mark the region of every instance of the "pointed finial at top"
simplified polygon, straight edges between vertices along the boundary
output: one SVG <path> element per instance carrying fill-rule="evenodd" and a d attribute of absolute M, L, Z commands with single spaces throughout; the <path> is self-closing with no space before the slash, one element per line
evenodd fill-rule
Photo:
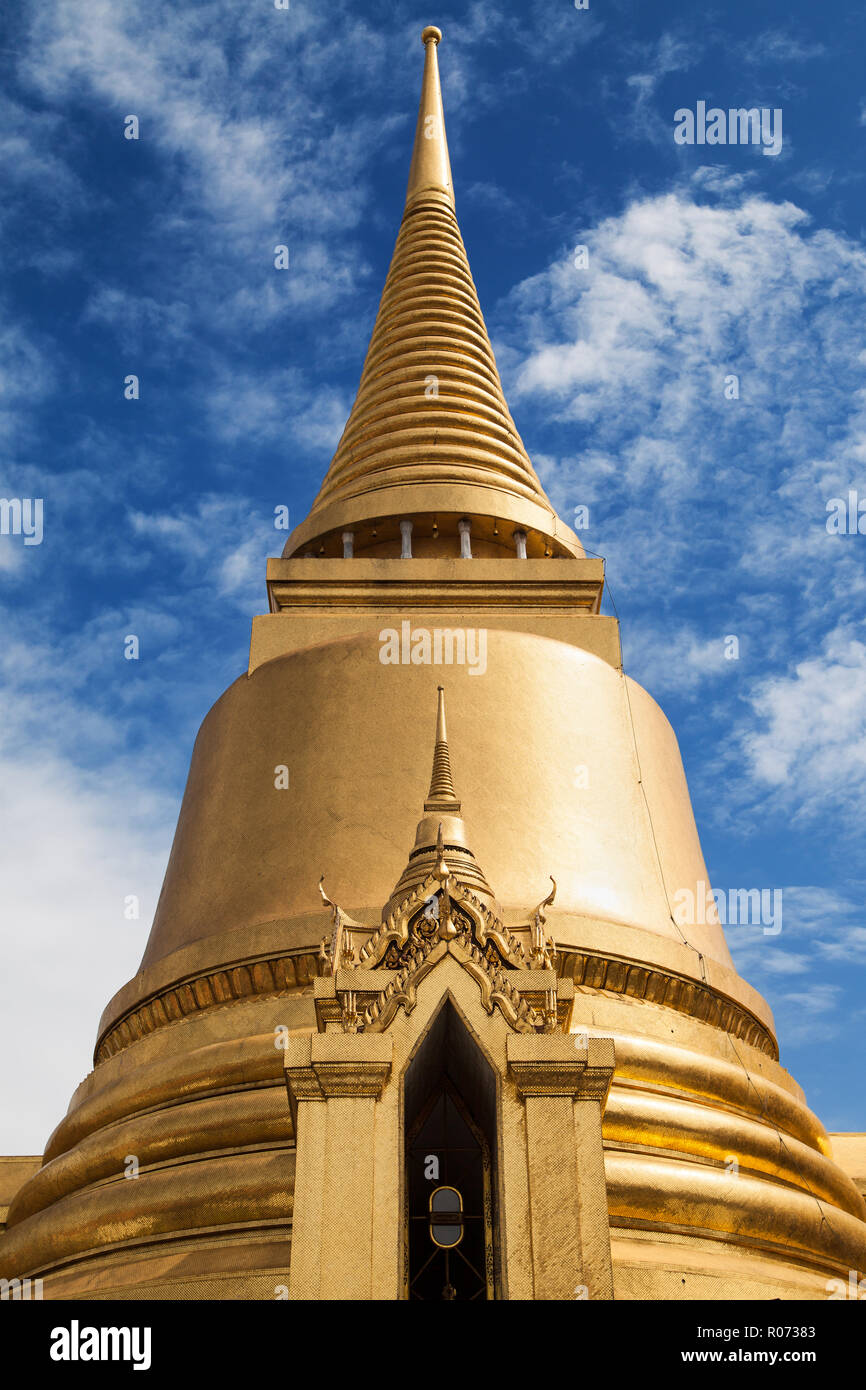
<path fill-rule="evenodd" d="M 452 777 L 445 719 L 445 696 L 443 687 L 439 686 L 434 758 L 430 787 L 425 805 L 425 811 L 446 811 L 452 814 L 460 814 L 460 803 L 457 799 Z"/>
<path fill-rule="evenodd" d="M 427 26 L 421 36 L 425 49 L 425 64 L 417 128 L 407 191 L 407 206 L 421 191 L 436 190 L 444 193 L 454 207 L 453 187 L 445 127 L 438 63 L 437 50 L 442 37 L 441 31 L 435 26 Z"/>
<path fill-rule="evenodd" d="M 444 686 L 437 686 L 438 694 L 438 700 L 436 738 L 436 743 L 447 743 L 447 736 L 445 718 L 445 699 Z"/>

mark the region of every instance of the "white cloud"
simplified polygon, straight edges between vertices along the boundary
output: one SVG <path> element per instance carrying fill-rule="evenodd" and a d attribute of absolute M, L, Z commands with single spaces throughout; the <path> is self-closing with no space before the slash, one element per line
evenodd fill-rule
<path fill-rule="evenodd" d="M 708 636 L 693 626 L 662 627 L 647 621 L 630 625 L 622 635 L 624 663 L 630 674 L 653 693 L 676 691 L 683 695 L 693 691 L 708 681 L 736 677 L 738 673 L 737 661 L 725 655 L 727 633 L 720 629 L 717 636 Z"/>
<path fill-rule="evenodd" d="M 820 654 L 797 663 L 791 675 L 771 676 L 760 682 L 750 700 L 758 725 L 743 735 L 743 749 L 755 781 L 768 787 L 782 804 L 792 805 L 807 819 L 822 814 L 829 804 L 857 810 L 860 819 L 866 811 L 866 644 L 848 628 L 840 628 L 829 635 Z"/>
<path fill-rule="evenodd" d="M 73 1090 L 91 1069 L 96 1025 L 108 998 L 135 973 L 144 948 L 163 873 L 176 806 L 149 786 L 142 764 L 107 761 L 98 775 L 83 772 L 63 755 L 40 748 L 29 734 L 25 745 L 0 757 L 0 814 L 5 829 L 0 844 L 0 876 L 4 896 L 3 969 L 0 973 L 0 1014 L 4 1055 L 16 1063 L 4 1069 L 4 1101 L 0 1123 L 0 1152 L 41 1153 L 52 1125 L 61 1119 Z M 70 700 L 42 697 L 41 716 L 60 723 L 76 738 L 81 727 L 80 712 Z M 139 921 L 125 918 L 130 895 L 140 899 Z"/>
<path fill-rule="evenodd" d="M 779 976 L 807 974 L 814 983 L 829 966 L 837 964 L 856 966 L 866 964 L 866 906 L 860 889 L 853 883 L 848 893 L 831 886 L 809 885 L 790 885 L 774 891 L 781 895 L 774 900 L 780 904 L 781 933 L 768 935 L 760 925 L 727 927 L 726 936 L 740 974 L 768 994 L 779 998 L 775 981 Z"/>
<path fill-rule="evenodd" d="M 0 232 L 3 236 L 5 264 L 37 266 L 43 275 L 63 273 L 77 260 L 77 252 L 57 236 L 49 237 L 47 245 L 42 236 L 32 234 L 46 220 L 62 219 L 73 209 L 78 209 L 84 205 L 84 186 L 71 168 L 67 156 L 75 137 L 63 113 L 27 106 L 6 93 L 0 93 L 0 171 L 5 195 L 0 210 Z"/>
<path fill-rule="evenodd" d="M 844 1014 L 840 1016 L 839 1004 L 842 991 L 840 986 L 827 983 L 812 983 L 808 990 L 787 992 L 778 998 L 776 1012 L 776 1023 L 785 1045 L 791 1047 L 834 1040 L 849 1024 Z"/>
<path fill-rule="evenodd" d="M 175 342 L 185 339 L 190 331 L 191 316 L 190 305 L 183 303 L 162 304 L 148 295 L 136 294 L 117 287 L 102 284 L 93 290 L 85 306 L 82 316 L 84 323 L 100 323 L 110 326 L 114 330 L 121 347 L 127 351 L 148 350 L 148 362 L 159 359 L 160 350 L 166 339 Z"/>
<path fill-rule="evenodd" d="M 121 666 L 124 625 L 120 616 L 107 614 L 66 640 L 46 631 L 37 639 L 28 616 L 2 614 L 6 639 L 0 649 L 0 821 L 0 879 L 3 885 L 2 970 L 0 974 L 0 1040 L 4 1056 L 16 1061 L 4 1070 L 4 1104 L 0 1121 L 0 1153 L 41 1152 L 49 1132 L 65 1111 L 70 1095 L 91 1068 L 96 1025 L 106 1001 L 136 972 L 155 908 L 178 802 L 164 787 L 166 772 L 160 739 L 151 739 L 147 759 L 131 752 L 128 737 L 136 722 L 135 710 L 111 675 Z M 142 633 L 159 631 L 159 615 L 132 614 Z M 138 920 L 126 916 L 134 896 L 138 901 Z"/>
<path fill-rule="evenodd" d="M 738 47 L 744 61 L 753 65 L 772 63 L 784 65 L 810 61 L 828 56 L 826 45 L 811 39 L 807 41 L 785 30 L 779 29 L 768 29 Z"/>
<path fill-rule="evenodd" d="M 55 383 L 54 354 L 45 343 L 22 322 L 12 317 L 4 304 L 0 303 L 0 441 L 7 449 L 16 448 L 32 437 L 35 431 L 34 409 L 49 393 Z M 10 495 L 4 478 L 5 496 Z"/>
<path fill-rule="evenodd" d="M 866 927 L 854 926 L 844 931 L 836 939 L 823 941 L 819 940 L 816 944 L 819 951 L 824 958 L 831 961 L 866 965 Z"/>
<path fill-rule="evenodd" d="M 692 172 L 690 177 L 693 184 L 714 194 L 719 195 L 741 193 L 758 177 L 755 171 L 732 171 L 727 165 L 703 165 Z"/>
<path fill-rule="evenodd" d="M 273 513 L 265 515 L 245 499 L 208 495 L 200 499 L 195 509 L 176 513 L 146 513 L 136 510 L 129 515 L 134 535 L 149 541 L 155 552 L 165 549 L 182 561 L 182 567 L 172 573 L 179 586 L 212 587 L 215 596 L 231 598 L 243 612 L 252 613 L 262 609 L 265 601 L 265 570 L 267 557 L 280 553 L 285 540 L 285 532 L 275 530 Z"/>
<path fill-rule="evenodd" d="M 336 447 L 351 407 L 351 398 L 331 388 L 317 388 L 299 368 L 254 371 L 216 366 L 211 380 L 203 382 L 204 406 L 209 425 L 215 437 L 230 444 L 254 444 L 293 440 L 304 447 L 330 455 Z M 324 457 L 321 468 L 322 475 L 329 459 Z"/>
<path fill-rule="evenodd" d="M 667 31 L 654 41 L 633 45 L 628 56 L 638 63 L 641 70 L 630 74 L 625 84 L 632 103 L 626 114 L 619 110 L 617 126 L 633 139 L 648 140 L 660 147 L 675 150 L 673 135 L 673 107 L 668 115 L 661 115 L 657 106 L 658 89 L 666 77 L 674 73 L 687 71 L 698 63 L 705 50 L 705 40 Z"/>
<path fill-rule="evenodd" d="M 591 525 L 581 539 L 608 559 L 607 573 L 624 623 L 623 646 L 628 667 L 652 689 L 695 695 L 708 681 L 737 676 L 736 700 L 723 712 L 713 776 L 740 758 L 738 800 L 772 791 L 771 804 L 779 813 L 857 801 L 864 760 L 862 633 L 853 641 L 866 597 L 861 537 L 828 536 L 826 500 L 855 488 L 866 498 L 866 411 L 860 358 L 866 349 L 866 258 L 863 248 L 840 234 L 813 227 L 800 207 L 726 189 L 720 204 L 705 178 L 700 202 L 689 185 L 661 196 L 640 199 L 587 234 L 589 269 L 576 269 L 570 252 L 514 290 L 499 310 L 503 374 L 527 443 L 555 505 L 567 520 L 578 503 L 590 503 Z M 741 640 L 741 661 L 725 662 L 720 642 L 730 633 Z"/>
<path fill-rule="evenodd" d="M 347 8 L 341 17 L 297 6 L 288 17 L 275 9 L 239 7 L 224 0 L 207 0 L 189 9 L 158 0 L 147 9 L 116 5 L 110 0 L 52 0 L 34 11 L 29 49 L 19 65 L 22 78 L 52 103 L 87 95 L 110 110 L 121 143 L 125 115 L 138 115 L 141 142 L 152 143 L 179 163 L 181 175 L 195 184 L 196 200 L 216 218 L 227 235 L 245 237 L 253 226 L 277 227 L 283 219 L 341 231 L 355 223 L 363 203 L 356 177 L 369 158 L 379 126 L 364 102 L 348 124 L 325 131 L 317 96 L 344 71 L 347 53 L 364 49 L 364 79 L 373 86 L 386 66 L 386 45 L 379 31 Z M 244 81 L 233 82 L 230 69 L 235 61 L 243 63 Z"/>
<path fill-rule="evenodd" d="M 808 956 L 778 949 L 768 952 L 761 960 L 761 966 L 763 970 L 772 975 L 801 975 L 810 973 L 812 966 Z M 747 969 L 746 974 L 747 978 L 752 979 L 752 971 Z M 742 969 L 742 961 L 738 955 L 738 960 Z"/>

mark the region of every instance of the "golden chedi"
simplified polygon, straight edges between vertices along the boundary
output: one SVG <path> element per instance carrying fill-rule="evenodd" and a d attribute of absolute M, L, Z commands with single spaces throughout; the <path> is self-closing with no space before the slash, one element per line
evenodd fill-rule
<path fill-rule="evenodd" d="M 209 712 L 198 735 L 161 898 L 140 970 L 104 1010 L 93 1065 L 48 1144 L 41 1167 L 16 1192 L 0 1248 L 0 1275 L 43 1278 L 45 1298 L 824 1298 L 829 1280 L 866 1268 L 866 1207 L 795 1081 L 780 1065 L 770 1009 L 735 970 L 719 924 L 677 925 L 671 907 L 677 893 L 708 880 L 675 736 L 657 704 L 622 672 L 617 621 L 600 613 L 604 571 L 550 506 L 508 410 L 457 222 L 437 66 L 438 29 L 426 28 L 423 89 L 406 205 L 354 406 L 312 511 L 268 568 L 269 614 L 254 619 L 249 666 Z"/>

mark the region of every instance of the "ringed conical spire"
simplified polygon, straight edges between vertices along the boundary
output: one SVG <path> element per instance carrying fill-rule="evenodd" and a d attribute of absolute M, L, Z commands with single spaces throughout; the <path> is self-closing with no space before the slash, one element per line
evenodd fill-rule
<path fill-rule="evenodd" d="M 309 516 L 289 538 L 283 554 L 356 555 L 397 534 L 401 517 L 420 524 L 423 535 L 456 536 L 458 521 L 468 519 L 476 536 L 495 536 L 494 546 L 515 551 L 515 531 L 530 537 L 528 554 L 584 555 L 578 538 L 556 515 L 533 468 L 508 408 L 456 217 L 437 56 L 441 32 L 431 25 L 422 32 L 426 62 L 403 219 L 375 322 L 355 402 L 335 454 Z M 343 551 L 340 540 L 347 529 L 352 535 L 352 548 Z"/>
<path fill-rule="evenodd" d="M 446 729 L 444 688 L 439 686 L 433 765 L 430 787 L 424 806 L 425 815 L 418 823 L 414 846 L 407 865 L 386 906 L 385 914 L 431 874 L 443 860 L 450 870 L 475 892 L 491 900 L 493 893 L 468 843 L 465 824 L 461 815 L 461 805 L 454 788 Z"/>
<path fill-rule="evenodd" d="M 461 809 L 461 804 L 456 795 L 453 784 L 445 720 L 445 701 L 444 688 L 439 685 L 436 735 L 433 766 L 430 787 L 424 806 L 425 813 L 440 811 L 459 816 Z"/>

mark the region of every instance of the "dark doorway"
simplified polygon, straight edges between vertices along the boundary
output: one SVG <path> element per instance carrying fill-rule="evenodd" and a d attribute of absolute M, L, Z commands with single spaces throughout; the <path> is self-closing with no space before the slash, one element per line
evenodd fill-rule
<path fill-rule="evenodd" d="M 495 1298 L 494 1210 L 495 1206 L 494 1135 L 495 1117 L 495 1081 L 492 1071 L 449 1001 L 445 1002 L 407 1072 L 405 1089 L 406 1137 L 406 1296 L 412 1300 L 483 1300 Z"/>

